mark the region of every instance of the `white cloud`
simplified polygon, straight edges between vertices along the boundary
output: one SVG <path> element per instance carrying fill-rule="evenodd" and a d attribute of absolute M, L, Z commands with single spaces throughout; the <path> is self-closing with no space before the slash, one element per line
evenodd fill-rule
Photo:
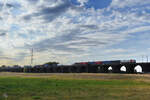
<path fill-rule="evenodd" d="M 72 56 L 76 61 L 78 57 L 77 55 L 83 56 L 87 55 L 89 56 L 94 49 L 105 50 L 105 48 L 109 47 L 124 41 L 129 38 L 131 34 L 133 35 L 138 32 L 150 31 L 149 28 L 150 21 L 148 20 L 150 14 L 144 9 L 148 9 L 148 6 L 140 8 L 138 6 L 149 4 L 149 1 L 140 2 L 142 0 L 113 0 L 111 4 L 108 8 L 100 9 L 94 10 L 96 9 L 90 8 L 88 9 L 84 8 L 84 4 L 88 2 L 88 0 L 77 0 L 81 4 L 80 7 L 72 4 L 67 0 L 38 0 L 34 2 L 34 4 L 32 0 L 22 0 L 18 1 L 6 0 L 5 5 L 8 3 L 11 4 L 17 4 L 13 9 L 3 6 L 0 15 L 0 32 L 7 32 L 6 36 L 0 38 L 0 43 L 1 41 L 0 47 L 3 52 L 4 57 L 9 57 L 10 54 L 12 58 L 15 58 L 20 58 L 14 55 L 22 54 L 23 58 L 20 64 L 25 64 L 25 60 L 30 59 L 23 54 L 28 53 L 31 47 L 35 47 L 35 52 L 39 51 L 37 59 L 40 59 L 41 62 L 47 61 L 50 59 L 47 57 L 43 61 L 39 58 L 45 56 L 49 50 L 57 56 L 54 58 L 59 58 L 60 62 L 69 62 L 67 59 L 71 59 Z M 105 53 L 118 52 L 123 53 L 127 50 L 115 48 L 117 49 L 111 49 L 106 51 Z M 123 8 L 125 7 L 129 7 L 132 8 L 128 11 L 124 10 L 120 12 L 120 9 L 110 9 L 113 8 Z M 63 57 L 60 57 L 60 55 L 67 57 L 64 61 Z M 12 51 L 10 52 L 8 51 L 8 47 Z M 19 59 L 15 59 L 12 61 L 15 63 L 14 61 Z M 123 55 L 119 54 L 121 55 L 117 57 L 121 57 Z M 20 4 L 19 8 L 16 7 Z M 2 4 L 4 1 L 1 1 Z M 73 60 L 70 62 L 74 62 Z M 39 60 L 36 61 L 39 62 Z"/>
<path fill-rule="evenodd" d="M 129 51 L 125 49 L 120 49 L 116 48 L 118 49 L 109 49 L 103 52 L 108 53 L 124 53 Z"/>
<path fill-rule="evenodd" d="M 144 0 L 112 0 L 111 7 L 120 8 L 128 7 L 139 6 L 147 4 L 150 4 L 150 1 L 148 0 L 142 1 Z"/>
<path fill-rule="evenodd" d="M 78 0 L 78 1 L 81 5 L 79 6 L 85 6 L 83 5 L 89 1 L 90 0 Z"/>

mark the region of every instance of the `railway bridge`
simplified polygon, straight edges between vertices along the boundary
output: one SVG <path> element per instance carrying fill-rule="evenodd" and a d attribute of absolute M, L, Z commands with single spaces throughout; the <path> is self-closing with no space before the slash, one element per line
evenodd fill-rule
<path fill-rule="evenodd" d="M 106 64 L 100 65 L 102 64 L 92 65 L 77 65 L 63 66 L 59 67 L 61 68 L 57 67 L 56 69 L 60 69 L 61 71 L 58 72 L 69 73 L 108 73 L 110 72 L 109 68 L 111 67 L 112 68 L 111 72 L 114 73 L 122 73 L 121 68 L 124 67 L 126 68 L 126 72 L 124 73 L 134 73 L 136 72 L 135 68 L 138 66 L 142 68 L 142 72 L 147 73 L 149 73 L 150 71 L 150 63 L 132 63 L 134 64 L 130 63 L 132 64 Z"/>
<path fill-rule="evenodd" d="M 141 67 L 142 71 L 143 72 L 147 73 L 150 72 L 150 63 L 137 63 L 133 64 L 112 64 L 108 65 L 110 64 L 106 65 L 97 65 L 93 67 L 97 67 L 98 71 L 98 72 L 103 73 L 107 73 L 110 71 L 108 70 L 110 66 L 112 68 L 111 72 L 114 73 L 121 73 L 122 72 L 121 69 L 123 67 L 127 68 L 126 69 L 126 73 L 135 73 L 136 72 L 135 68 L 138 66 L 139 67 Z"/>
<path fill-rule="evenodd" d="M 70 65 L 50 66 L 52 65 L 46 66 L 42 65 L 36 66 L 28 66 L 23 68 L 19 67 L 11 68 L 0 68 L 0 71 L 18 72 L 22 72 L 37 73 L 110 73 L 108 72 L 115 73 L 128 73 L 133 74 L 131 73 L 136 73 L 136 72 L 135 68 L 140 67 L 141 67 L 143 73 L 150 73 L 150 62 L 146 63 L 136 63 L 135 61 L 131 60 L 129 61 L 115 61 L 95 62 L 94 63 L 88 62 L 77 63 Z M 125 71 L 120 70 L 124 67 L 127 70 Z M 108 69 L 111 67 L 111 70 Z"/>

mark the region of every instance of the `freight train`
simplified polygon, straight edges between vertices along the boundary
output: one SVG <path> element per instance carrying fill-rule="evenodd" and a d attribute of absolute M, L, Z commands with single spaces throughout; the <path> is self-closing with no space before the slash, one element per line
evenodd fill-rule
<path fill-rule="evenodd" d="M 42 65 L 30 66 L 26 66 L 22 67 L 18 66 L 10 67 L 1 67 L 0 70 L 2 72 L 18 72 L 35 73 L 94 73 L 105 72 L 107 71 L 109 66 L 115 66 L 129 64 L 136 64 L 136 60 L 130 59 L 132 60 L 121 60 L 107 61 L 103 61 L 87 62 L 78 62 L 71 65 L 65 65 L 49 64 L 51 65 L 47 64 Z M 103 69 L 99 66 L 106 66 Z M 102 71 L 103 70 L 105 71 Z"/>
<path fill-rule="evenodd" d="M 132 60 L 121 60 L 107 61 L 102 61 L 88 62 L 78 62 L 73 65 L 111 65 L 124 64 L 128 64 L 126 63 L 130 64 L 133 63 L 131 64 L 136 63 L 136 60 L 130 59 Z"/>

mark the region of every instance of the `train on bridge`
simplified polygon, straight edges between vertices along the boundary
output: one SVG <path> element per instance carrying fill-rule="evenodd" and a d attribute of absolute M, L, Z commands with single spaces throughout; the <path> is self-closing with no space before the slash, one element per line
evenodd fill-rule
<path fill-rule="evenodd" d="M 112 65 L 125 64 L 135 64 L 136 62 L 137 61 L 132 59 L 130 60 L 120 60 L 106 61 L 101 61 L 87 62 L 78 62 L 74 64 L 76 65 Z"/>
<path fill-rule="evenodd" d="M 141 67 L 143 72 L 145 73 L 149 73 L 150 71 L 150 63 L 137 63 L 136 60 L 130 59 L 132 60 L 120 60 L 106 61 L 102 61 L 86 62 L 78 62 L 71 65 L 57 65 L 56 63 L 54 64 L 47 64 L 32 66 L 27 66 L 21 67 L 17 66 L 11 67 L 1 67 L 0 70 L 2 72 L 18 72 L 35 73 L 108 73 L 110 72 L 109 67 L 111 67 L 112 68 L 111 73 L 136 73 L 135 68 L 135 67 L 139 66 Z M 121 69 L 123 67 L 127 68 L 126 69 L 126 71 L 122 72 Z"/>

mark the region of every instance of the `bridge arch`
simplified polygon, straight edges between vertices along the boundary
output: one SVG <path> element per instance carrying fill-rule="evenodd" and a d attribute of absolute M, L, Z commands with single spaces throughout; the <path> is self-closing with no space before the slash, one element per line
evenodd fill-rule
<path fill-rule="evenodd" d="M 134 69 L 135 73 L 141 73 L 142 71 L 143 70 L 141 65 L 136 65 Z"/>
<path fill-rule="evenodd" d="M 100 65 L 98 66 L 97 67 L 98 73 L 102 73 L 102 69 L 103 69 L 101 65 Z"/>
<path fill-rule="evenodd" d="M 112 66 L 109 66 L 108 68 L 108 72 L 112 73 L 112 69 L 113 70 Z"/>
<path fill-rule="evenodd" d="M 112 65 L 112 72 L 115 73 L 121 73 L 120 69 L 121 67 L 121 65 Z"/>
<path fill-rule="evenodd" d="M 122 65 L 124 66 L 121 66 L 120 71 L 123 73 L 127 72 L 126 71 L 126 66 Z"/>
<path fill-rule="evenodd" d="M 134 71 L 135 65 L 133 64 L 125 64 L 123 65 L 122 65 L 120 69 L 122 73 L 131 73 L 129 74 L 134 73 Z"/>
<path fill-rule="evenodd" d="M 96 72 L 103 73 L 108 73 L 109 69 L 108 71 L 109 66 L 105 65 L 99 65 L 97 68 L 98 71 Z"/>

